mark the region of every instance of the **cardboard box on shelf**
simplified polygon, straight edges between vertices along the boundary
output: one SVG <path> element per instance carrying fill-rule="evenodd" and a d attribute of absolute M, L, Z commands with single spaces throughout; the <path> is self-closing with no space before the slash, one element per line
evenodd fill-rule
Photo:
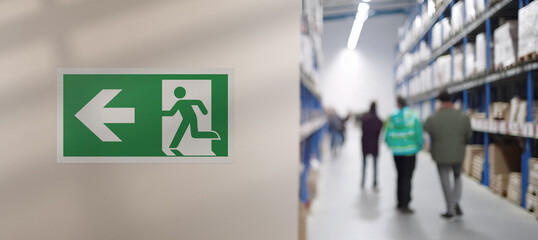
<path fill-rule="evenodd" d="M 533 192 L 538 192 L 538 158 L 531 158 L 529 161 L 529 175 L 528 177 L 529 187 L 533 186 L 534 190 Z"/>
<path fill-rule="evenodd" d="M 526 209 L 529 211 L 535 212 L 538 211 L 537 206 L 538 208 L 538 196 L 530 195 L 532 194 L 527 193 L 526 196 Z"/>
<path fill-rule="evenodd" d="M 501 67 L 506 67 L 516 63 L 517 56 L 518 40 L 518 24 L 517 20 L 509 20 L 504 24 L 497 28 L 494 32 L 494 66 L 498 68 Z"/>
<path fill-rule="evenodd" d="M 509 176 L 509 181 L 507 193 L 507 199 L 517 204 L 521 204 L 521 173 L 517 172 L 511 172 Z"/>
<path fill-rule="evenodd" d="M 463 165 L 463 171 L 469 175 L 471 175 L 471 174 L 473 159 L 476 155 L 483 155 L 485 150 L 484 146 L 482 145 L 467 145 L 466 147 L 464 160 Z"/>
<path fill-rule="evenodd" d="M 507 174 L 513 172 L 520 172 L 521 166 L 521 156 L 522 150 L 517 146 L 509 146 L 493 144 L 490 144 L 488 148 L 489 154 L 489 168 L 490 182 L 492 179 L 490 178 L 498 174 Z"/>
<path fill-rule="evenodd" d="M 495 174 L 492 179 L 490 183 L 490 187 L 493 192 L 498 195 L 504 197 L 506 197 L 507 192 L 508 188 L 509 176 L 508 174 Z"/>
<path fill-rule="evenodd" d="M 527 112 L 527 101 L 520 101 L 517 112 L 517 115 L 515 120 L 519 123 L 523 123 L 526 122 Z"/>
<path fill-rule="evenodd" d="M 518 111 L 520 104 L 521 100 L 522 101 L 519 97 L 515 97 L 511 99 L 510 104 L 510 111 L 509 118 L 506 120 L 511 121 L 516 121 L 518 115 Z"/>
<path fill-rule="evenodd" d="M 484 161 L 484 155 L 480 154 L 476 155 L 473 158 L 471 169 L 471 177 L 481 182 L 483 169 Z"/>
<path fill-rule="evenodd" d="M 501 102 L 492 102 L 490 106 L 490 119 L 502 120 L 506 120 L 509 119 L 510 115 L 510 105 L 509 103 Z"/>

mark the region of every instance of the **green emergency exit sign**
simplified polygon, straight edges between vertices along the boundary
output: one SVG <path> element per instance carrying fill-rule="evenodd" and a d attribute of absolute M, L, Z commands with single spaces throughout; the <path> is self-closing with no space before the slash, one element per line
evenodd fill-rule
<path fill-rule="evenodd" d="M 109 69 L 58 69 L 58 162 L 63 163 L 215 163 L 232 162 L 233 136 L 233 75 L 231 70 L 195 70 Z"/>

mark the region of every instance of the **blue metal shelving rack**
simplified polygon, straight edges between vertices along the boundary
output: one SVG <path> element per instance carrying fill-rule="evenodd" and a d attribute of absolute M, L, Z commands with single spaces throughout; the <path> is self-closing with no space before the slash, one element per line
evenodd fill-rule
<path fill-rule="evenodd" d="M 407 94 L 411 104 L 419 104 L 420 115 L 423 116 L 424 109 L 422 105 L 426 101 L 430 100 L 431 112 L 435 112 L 435 99 L 441 87 L 447 87 L 450 92 L 462 92 L 462 108 L 464 112 L 467 112 L 470 103 L 469 92 L 471 88 L 480 90 L 477 96 L 483 100 L 479 105 L 481 109 L 486 113 L 486 117 L 489 118 L 489 107 L 491 103 L 491 83 L 508 77 L 512 77 L 524 72 L 526 76 L 527 114 L 527 123 L 533 122 L 532 110 L 534 97 L 533 72 L 538 70 L 538 64 L 531 63 L 520 67 L 519 70 L 509 74 L 498 73 L 490 74 L 492 68 L 491 57 L 492 25 L 491 18 L 496 13 L 514 1 L 506 0 L 497 1 L 495 4 L 489 5 L 490 0 L 485 0 L 486 8 L 485 12 L 470 23 L 467 23 L 467 14 L 464 9 L 463 15 L 466 23 L 463 30 L 448 40 L 443 42 L 441 47 L 433 51 L 431 58 L 427 61 L 414 68 L 411 73 L 404 77 L 402 83 L 396 85 L 395 90 L 397 91 L 403 86 L 409 86 L 409 82 L 423 69 L 428 66 L 432 67 L 432 74 L 431 78 L 433 90 L 416 96 L 410 96 Z M 486 72 L 485 76 L 474 79 L 468 79 L 461 83 L 454 83 L 454 45 L 461 41 L 463 48 L 464 63 L 467 55 L 468 34 L 472 32 L 482 24 L 485 24 L 486 46 Z M 448 51 L 452 57 L 451 70 L 451 80 L 449 86 L 435 86 L 433 69 L 436 58 Z M 526 195 L 528 183 L 529 167 L 529 160 L 531 157 L 531 145 L 532 138 L 526 137 L 524 141 L 525 148 L 521 158 L 521 169 L 522 173 L 521 192 L 521 206 L 526 208 Z M 426 40 L 429 47 L 433 50 L 432 45 L 432 30 L 435 22 L 440 22 L 451 9 L 457 0 L 452 0 L 449 7 L 445 8 L 440 8 L 440 12 L 435 15 L 432 23 L 428 26 L 428 30 L 415 42 L 408 52 L 413 53 L 421 40 Z M 486 147 L 482 180 L 482 184 L 489 186 L 489 154 Z M 488 132 L 483 132 L 483 145 L 488 146 L 490 141 L 490 137 Z M 519 9 L 529 4 L 530 0 L 519 0 Z M 403 53 L 402 52 L 396 59 L 395 64 L 400 65 Z M 427 0 L 417 8 L 427 7 Z M 463 74 L 467 76 L 466 64 L 464 64 Z M 410 20 L 416 16 L 411 16 Z M 444 31 L 443 26 L 440 31 Z M 491 74 L 496 76 L 489 77 Z"/>

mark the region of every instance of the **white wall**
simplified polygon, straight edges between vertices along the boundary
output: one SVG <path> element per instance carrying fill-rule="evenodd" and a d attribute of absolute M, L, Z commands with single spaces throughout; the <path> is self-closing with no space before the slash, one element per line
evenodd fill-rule
<path fill-rule="evenodd" d="M 35 240 L 149 240 L 181 239 L 186 240 L 297 239 L 299 136 L 299 23 L 301 10 L 300 1 L 276 0 L 193 0 L 171 1 L 119 0 L 49 0 L 7 0 L 0 3 L 0 239 Z M 235 164 L 56 164 L 56 72 L 58 67 L 187 68 L 235 68 Z"/>
<path fill-rule="evenodd" d="M 362 112 L 367 111 L 372 100 L 377 101 L 378 113 L 383 118 L 388 117 L 395 106 L 393 71 L 394 48 L 397 37 L 397 29 L 403 22 L 403 15 L 394 15 L 369 18 L 364 25 L 357 47 L 354 51 L 347 49 L 347 42 L 352 25 L 354 19 L 325 21 L 323 39 L 324 59 L 322 76 L 320 86 L 325 106 L 334 106 L 341 116 L 349 112 Z"/>

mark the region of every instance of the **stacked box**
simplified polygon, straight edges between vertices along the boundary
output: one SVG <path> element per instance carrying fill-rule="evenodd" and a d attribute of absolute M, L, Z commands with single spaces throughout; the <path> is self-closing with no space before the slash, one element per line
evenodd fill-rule
<path fill-rule="evenodd" d="M 485 149 L 483 145 L 467 145 L 466 148 L 465 152 L 465 156 L 463 164 L 463 171 L 469 175 L 471 175 L 472 165 L 474 157 L 478 155 L 484 155 L 484 149 Z"/>
<path fill-rule="evenodd" d="M 518 57 L 523 57 L 529 54 L 538 53 L 538 28 L 536 23 L 538 20 L 538 1 L 534 1 L 519 10 L 518 17 L 519 17 L 518 28 Z"/>
<path fill-rule="evenodd" d="M 511 172 L 509 176 L 509 181 L 507 195 L 507 199 L 519 205 L 521 204 L 521 173 L 519 172 Z"/>
<path fill-rule="evenodd" d="M 479 155 L 475 155 L 473 158 L 471 169 L 471 177 L 481 182 L 483 169 L 484 161 L 484 155 L 478 154 Z"/>
<path fill-rule="evenodd" d="M 493 192 L 498 195 L 502 197 L 506 197 L 509 183 L 509 174 L 496 174 L 491 178 L 492 180 L 490 183 L 490 187 Z"/>
<path fill-rule="evenodd" d="M 486 68 L 486 60 L 487 56 L 486 51 L 487 47 L 486 42 L 486 38 L 484 33 L 481 33 L 476 36 L 476 62 L 475 68 L 477 73 L 480 73 L 485 72 Z"/>
<path fill-rule="evenodd" d="M 490 144 L 488 149 L 489 153 L 489 169 L 490 183 L 493 179 L 491 178 L 498 174 L 508 174 L 512 172 L 520 172 L 521 166 L 521 149 L 517 146 L 503 146 L 495 144 Z"/>
<path fill-rule="evenodd" d="M 494 30 L 494 67 L 504 67 L 509 66 L 515 63 L 517 58 L 518 38 L 518 24 L 517 20 L 511 20 Z"/>

